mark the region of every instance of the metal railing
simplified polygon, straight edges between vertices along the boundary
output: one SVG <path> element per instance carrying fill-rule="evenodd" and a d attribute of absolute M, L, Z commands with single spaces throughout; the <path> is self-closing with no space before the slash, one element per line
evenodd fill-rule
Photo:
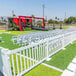
<path fill-rule="evenodd" d="M 64 34 L 53 37 L 46 38 L 42 40 L 38 41 L 40 42 L 34 43 L 33 43 L 29 45 L 13 50 L 11 50 L 0 48 L 1 55 L 0 56 L 1 56 L 0 59 L 2 67 L 0 70 L 5 74 L 7 75 L 5 76 L 21 76 L 23 75 L 30 70 L 35 67 L 39 64 L 43 62 L 43 61 L 48 59 L 48 58 L 56 53 L 62 49 L 64 49 L 64 48 L 75 40 L 76 40 L 76 31 L 72 31 L 74 32 L 69 32 Z"/>

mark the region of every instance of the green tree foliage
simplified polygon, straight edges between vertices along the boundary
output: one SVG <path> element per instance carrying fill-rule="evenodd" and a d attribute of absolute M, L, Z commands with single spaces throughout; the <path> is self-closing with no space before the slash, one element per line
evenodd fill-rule
<path fill-rule="evenodd" d="M 63 24 L 63 21 L 59 21 L 60 24 Z"/>
<path fill-rule="evenodd" d="M 46 18 L 45 21 L 46 22 L 47 22 Z"/>
<path fill-rule="evenodd" d="M 3 21 L 3 19 L 5 18 L 1 17 L 2 23 Z"/>
<path fill-rule="evenodd" d="M 39 20 L 37 22 L 37 26 L 40 28 L 44 27 L 43 26 L 43 21 Z"/>
<path fill-rule="evenodd" d="M 70 17 L 66 19 L 64 19 L 64 23 L 69 24 L 76 24 L 76 17 L 71 17 L 73 16 Z"/>
<path fill-rule="evenodd" d="M 35 15 L 33 14 L 30 16 L 35 17 Z"/>
<path fill-rule="evenodd" d="M 0 20 L 0 25 L 2 23 Z"/>
<path fill-rule="evenodd" d="M 7 22 L 6 18 L 5 20 L 4 18 L 4 22 Z"/>
<path fill-rule="evenodd" d="M 59 18 L 55 17 L 56 20 Z"/>
<path fill-rule="evenodd" d="M 59 22 L 55 20 L 54 23 L 56 24 L 60 23 Z"/>
<path fill-rule="evenodd" d="M 39 20 L 38 19 L 37 23 L 43 23 L 43 21 Z"/>
<path fill-rule="evenodd" d="M 13 13 L 13 17 L 16 17 L 15 13 L 14 15 Z"/>
<path fill-rule="evenodd" d="M 34 17 L 32 20 L 32 25 L 34 25 L 35 21 Z M 33 14 L 30 16 L 35 17 L 35 15 Z"/>
<path fill-rule="evenodd" d="M 54 24 L 52 23 L 57 24 L 60 23 L 56 20 L 49 19 L 48 21 L 49 25 L 50 23 Z"/>
<path fill-rule="evenodd" d="M 50 23 L 54 23 L 55 22 L 51 19 L 48 20 L 49 25 Z"/>
<path fill-rule="evenodd" d="M 54 18 L 56 19 L 54 20 L 59 21 L 59 18 L 57 17 Z"/>

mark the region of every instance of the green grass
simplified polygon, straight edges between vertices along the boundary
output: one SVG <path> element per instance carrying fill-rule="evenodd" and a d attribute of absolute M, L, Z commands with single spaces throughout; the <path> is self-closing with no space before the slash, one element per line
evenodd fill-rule
<path fill-rule="evenodd" d="M 29 31 L 0 31 L 0 33 L 4 33 L 16 35 L 19 35 L 23 33 L 28 33 L 35 32 L 39 32 L 36 30 L 31 30 Z"/>
<path fill-rule="evenodd" d="M 70 25 L 63 26 L 65 25 L 61 26 L 64 28 L 62 29 L 66 29 L 65 30 L 69 28 L 70 27 L 76 27 L 76 26 Z M 75 23 L 75 25 L 76 25 L 76 24 Z"/>
<path fill-rule="evenodd" d="M 12 50 L 20 47 L 22 47 L 16 44 L 13 44 L 11 38 L 12 40 L 12 36 L 17 35 L 21 35 L 19 34 L 26 33 L 37 32 L 39 31 L 33 30 L 31 31 L 0 31 L 0 33 L 3 33 L 1 34 L 0 35 L 1 38 L 2 36 L 2 41 L 4 42 L 0 42 L 0 47 L 6 48 L 10 50 Z"/>
<path fill-rule="evenodd" d="M 21 62 L 22 62 L 23 72 L 25 70 L 24 66 L 26 67 L 27 70 L 31 65 L 33 66 L 34 64 L 36 64 L 36 60 L 39 60 L 39 61 L 45 57 L 43 55 L 38 56 L 38 58 L 37 58 L 37 48 L 36 49 L 34 47 L 33 50 L 31 49 L 29 50 L 28 48 L 27 51 L 26 50 L 21 51 L 21 55 L 23 55 L 23 51 L 25 51 L 25 56 L 27 56 L 27 52 L 28 52 L 28 56 L 30 58 L 30 57 L 35 60 L 34 61 L 26 58 L 24 58 L 22 57 L 20 58 L 20 55 L 17 55 L 17 59 L 16 59 L 16 54 L 14 54 L 11 56 L 10 54 L 11 71 L 12 70 L 12 75 L 14 72 L 13 72 L 12 56 L 13 56 L 13 59 L 14 61 L 13 61 L 15 66 L 15 71 L 16 73 L 15 74 L 17 75 L 18 74 L 18 70 L 17 70 L 17 61 L 19 65 L 18 67 L 19 67 L 19 73 L 21 73 Z M 26 63 L 26 65 L 24 65 L 24 61 Z M 33 51 L 33 55 L 32 55 L 32 51 Z M 39 54 L 39 51 L 38 51 L 38 54 Z M 17 53 L 20 54 L 20 52 Z M 20 62 L 20 59 L 21 59 L 21 62 Z M 40 49 L 38 48 L 38 50 Z M 30 53 L 31 53 L 31 56 Z M 31 64 L 30 64 L 31 61 Z M 19 59 L 17 60 L 17 59 Z"/>
<path fill-rule="evenodd" d="M 22 69 L 24 72 L 25 68 L 25 66 L 27 70 L 29 66 L 30 67 L 32 64 L 32 67 L 34 63 L 35 65 L 35 61 L 33 62 L 34 61 L 23 57 L 19 58 L 21 57 L 18 55 L 17 56 L 18 60 L 16 58 L 16 54 L 13 54 L 14 65 L 15 69 L 15 75 L 18 75 L 18 72 L 17 67 L 18 66 L 19 70 L 19 73 L 21 73 L 21 61 L 22 63 Z M 13 73 L 14 75 L 13 69 L 12 56 L 10 54 L 10 62 L 11 66 L 12 76 L 14 76 Z M 26 67 L 24 64 L 24 58 L 25 59 Z M 17 64 L 17 60 L 18 61 L 18 65 Z M 27 64 L 28 61 L 29 64 Z M 31 65 L 30 63 L 31 61 Z M 20 61 L 20 59 L 21 59 L 21 60 Z"/>
<path fill-rule="evenodd" d="M 16 45 L 18 44 L 13 44 L 11 40 L 13 35 L 11 34 L 1 34 L 0 37 L 2 37 L 2 42 L 0 42 L 0 47 L 6 48 L 11 50 L 14 49 L 21 47 L 22 46 Z"/>
<path fill-rule="evenodd" d="M 63 29 L 67 29 L 71 26 L 63 26 Z"/>
<path fill-rule="evenodd" d="M 22 76 L 61 76 L 62 73 L 51 68 L 45 66 L 41 64 L 40 65 L 36 67 L 24 75 Z"/>
<path fill-rule="evenodd" d="M 71 26 L 76 26 L 76 24 L 66 24 L 67 27 L 68 25 Z"/>
<path fill-rule="evenodd" d="M 52 59 L 49 61 L 44 61 L 44 63 L 54 66 L 63 70 L 65 70 L 69 64 L 76 55 L 76 42 L 74 42 L 74 43 L 67 46 L 65 50 L 62 50 L 51 57 Z"/>
<path fill-rule="evenodd" d="M 16 44 L 13 44 L 11 40 L 13 35 L 11 34 L 1 34 L 0 37 L 2 37 L 2 42 L 0 42 L 0 47 L 6 48 L 12 50 L 20 47 L 22 47 Z"/>

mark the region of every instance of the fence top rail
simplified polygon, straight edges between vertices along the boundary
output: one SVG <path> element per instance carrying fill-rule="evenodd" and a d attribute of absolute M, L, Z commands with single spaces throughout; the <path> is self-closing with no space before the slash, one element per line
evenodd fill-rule
<path fill-rule="evenodd" d="M 40 45 L 46 41 L 44 40 L 45 41 L 40 41 L 37 43 L 33 43 L 27 46 L 22 47 L 12 50 L 7 49 L 3 49 L 2 52 L 5 54 L 13 54 L 21 51 L 22 50 L 23 50 L 35 47 L 39 45 Z"/>

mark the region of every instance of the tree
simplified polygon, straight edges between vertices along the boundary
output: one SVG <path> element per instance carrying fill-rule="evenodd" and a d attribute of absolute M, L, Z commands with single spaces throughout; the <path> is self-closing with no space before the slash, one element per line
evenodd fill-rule
<path fill-rule="evenodd" d="M 59 21 L 59 18 L 57 17 L 54 18 L 56 19 L 54 20 Z"/>
<path fill-rule="evenodd" d="M 48 22 L 49 24 L 55 22 L 51 19 L 49 19 Z"/>
<path fill-rule="evenodd" d="M 13 13 L 13 17 L 16 17 L 15 13 L 14 15 Z"/>
<path fill-rule="evenodd" d="M 45 21 L 46 22 L 47 22 L 46 18 Z"/>
<path fill-rule="evenodd" d="M 7 22 L 6 18 L 5 20 L 4 18 L 4 22 Z"/>
<path fill-rule="evenodd" d="M 71 17 L 64 19 L 64 23 L 69 24 L 75 24 L 76 22 L 76 17 L 72 17 L 71 15 Z"/>
<path fill-rule="evenodd" d="M 56 20 L 59 18 L 55 17 Z"/>
<path fill-rule="evenodd" d="M 35 17 L 35 15 L 33 14 L 30 16 Z"/>
<path fill-rule="evenodd" d="M 37 23 L 43 23 L 43 21 L 39 20 L 38 19 Z"/>
<path fill-rule="evenodd" d="M 55 17 L 55 24 L 58 24 L 59 22 L 59 18 L 57 17 Z"/>
<path fill-rule="evenodd" d="M 4 18 L 2 17 L 1 17 L 1 18 L 2 23 Z"/>
<path fill-rule="evenodd" d="M 43 26 L 43 21 L 39 20 L 37 22 L 37 26 L 40 28 L 44 27 Z"/>
<path fill-rule="evenodd" d="M 34 24 L 35 26 L 35 18 L 34 17 L 36 16 L 33 14 L 31 16 L 33 19 L 32 20 L 31 29 Z"/>
<path fill-rule="evenodd" d="M 60 23 L 58 21 L 54 21 L 55 25 L 56 24 Z"/>

